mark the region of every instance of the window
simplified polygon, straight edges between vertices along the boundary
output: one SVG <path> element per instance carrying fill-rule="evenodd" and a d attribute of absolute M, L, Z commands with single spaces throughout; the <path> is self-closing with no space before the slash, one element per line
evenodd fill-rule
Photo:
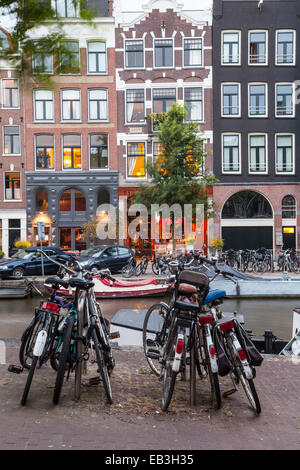
<path fill-rule="evenodd" d="M 266 106 L 267 95 L 266 91 L 267 89 L 266 84 L 249 84 L 249 117 L 265 117 L 267 114 L 267 104 Z"/>
<path fill-rule="evenodd" d="M 50 54 L 48 54 L 41 48 L 40 52 L 36 52 L 33 56 L 33 72 L 36 73 L 49 74 L 53 73 L 53 56 Z M 38 49 L 39 45 L 40 44 L 36 43 L 35 44 Z"/>
<path fill-rule="evenodd" d="M 257 218 L 262 219 L 271 219 L 273 216 L 273 212 L 270 204 L 264 196 L 254 191 L 247 190 L 243 190 L 236 193 L 231 196 L 226 202 L 223 207 L 221 218 L 224 219 L 253 219 Z"/>
<path fill-rule="evenodd" d="M 157 142 L 153 142 L 153 159 L 155 160 L 162 155 L 162 148 L 161 143 L 156 141 Z"/>
<path fill-rule="evenodd" d="M 76 17 L 76 1 L 72 0 L 55 0 L 56 10 L 56 16 L 65 18 L 66 17 L 70 18 L 72 17 Z"/>
<path fill-rule="evenodd" d="M 176 89 L 174 88 L 156 88 L 158 89 L 153 89 L 153 112 L 156 113 L 167 112 L 175 101 L 176 101 Z"/>
<path fill-rule="evenodd" d="M 86 199 L 84 195 L 81 191 L 74 189 L 69 189 L 65 191 L 64 191 L 59 202 L 60 204 L 59 210 L 62 212 L 82 212 L 86 211 Z"/>
<path fill-rule="evenodd" d="M 88 91 L 89 105 L 89 120 L 99 121 L 102 120 L 108 120 L 107 94 L 107 90 L 97 89 L 93 89 Z"/>
<path fill-rule="evenodd" d="M 240 172 L 241 168 L 240 167 L 240 134 L 227 134 L 222 136 L 222 143 L 223 165 L 223 173 L 230 172 Z"/>
<path fill-rule="evenodd" d="M 184 66 L 202 66 L 202 38 L 192 38 L 190 39 L 184 39 Z"/>
<path fill-rule="evenodd" d="M 249 169 L 250 173 L 264 173 L 267 171 L 266 158 L 266 135 L 249 135 L 250 155 L 250 167 Z"/>
<path fill-rule="evenodd" d="M 134 90 L 126 90 L 126 122 L 131 123 L 139 123 L 145 121 L 145 117 L 144 94 L 144 89 L 136 89 Z"/>
<path fill-rule="evenodd" d="M 276 65 L 295 65 L 295 31 L 276 31 Z"/>
<path fill-rule="evenodd" d="M 276 117 L 294 117 L 293 94 L 293 84 L 276 84 Z"/>
<path fill-rule="evenodd" d="M 54 169 L 54 136 L 45 134 L 43 135 L 35 135 L 36 160 L 36 169 Z"/>
<path fill-rule="evenodd" d="M 173 67 L 173 40 L 171 39 L 161 39 L 157 40 L 154 40 L 154 51 L 155 63 L 155 67 Z"/>
<path fill-rule="evenodd" d="M 253 31 L 249 33 L 249 65 L 267 65 L 267 32 L 263 31 Z"/>
<path fill-rule="evenodd" d="M 36 193 L 36 211 L 48 212 L 48 191 L 45 189 L 38 189 Z"/>
<path fill-rule="evenodd" d="M 106 44 L 103 42 L 89 42 L 88 45 L 88 73 L 105 73 L 106 71 Z"/>
<path fill-rule="evenodd" d="M 79 46 L 78 42 L 74 41 L 65 41 L 62 45 L 62 50 L 60 60 L 60 73 L 65 74 L 80 73 Z"/>
<path fill-rule="evenodd" d="M 37 121 L 53 121 L 54 115 L 54 109 L 53 90 L 34 90 L 34 119 Z"/>
<path fill-rule="evenodd" d="M 286 195 L 282 200 L 282 219 L 296 218 L 296 202 L 295 198 L 291 195 Z"/>
<path fill-rule="evenodd" d="M 240 32 L 222 31 L 222 65 L 238 65 L 240 62 Z"/>
<path fill-rule="evenodd" d="M 18 108 L 19 106 L 19 95 L 18 80 L 16 79 L 3 79 L 2 82 L 2 107 L 5 108 Z"/>
<path fill-rule="evenodd" d="M 143 40 L 131 40 L 125 42 L 125 67 L 128 68 L 143 68 L 144 66 L 144 49 Z"/>
<path fill-rule="evenodd" d="M 0 28 L 0 49 L 5 50 L 10 49 L 10 46 L 7 34 L 2 30 Z M 0 229 L 1 231 L 1 227 Z"/>
<path fill-rule="evenodd" d="M 203 88 L 184 88 L 184 100 L 186 109 L 188 113 L 185 119 L 191 121 L 203 121 Z"/>
<path fill-rule="evenodd" d="M 239 84 L 232 84 L 222 84 L 222 115 L 227 117 L 231 116 L 238 117 L 240 114 L 240 88 Z"/>
<path fill-rule="evenodd" d="M 141 178 L 145 177 L 145 143 L 140 142 L 138 143 L 127 143 L 127 176 L 135 178 Z"/>
<path fill-rule="evenodd" d="M 69 134 L 71 135 L 63 135 L 63 169 L 81 169 L 81 135 Z"/>
<path fill-rule="evenodd" d="M 4 154 L 11 155 L 15 155 L 13 154 L 19 155 L 20 153 L 20 133 L 19 126 L 4 126 L 3 130 L 4 136 Z"/>
<path fill-rule="evenodd" d="M 20 173 L 15 172 L 17 173 L 8 172 L 10 173 L 5 173 L 5 200 L 21 200 L 20 178 Z"/>
<path fill-rule="evenodd" d="M 61 94 L 62 96 L 62 120 L 80 120 L 81 116 L 80 103 L 80 90 L 62 90 Z"/>
<path fill-rule="evenodd" d="M 90 169 L 108 169 L 108 134 L 91 134 L 90 137 Z"/>
<path fill-rule="evenodd" d="M 294 135 L 285 135 L 281 134 L 275 136 L 276 140 L 276 173 L 294 173 Z"/>

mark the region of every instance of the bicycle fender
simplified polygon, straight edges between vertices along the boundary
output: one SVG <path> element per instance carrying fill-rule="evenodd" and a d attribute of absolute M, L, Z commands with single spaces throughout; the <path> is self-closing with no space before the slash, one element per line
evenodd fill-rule
<path fill-rule="evenodd" d="M 41 330 L 38 334 L 36 342 L 34 347 L 33 354 L 35 356 L 40 357 L 42 354 L 46 343 L 47 337 L 47 333 L 45 330 Z"/>
<path fill-rule="evenodd" d="M 181 361 L 183 351 L 183 347 L 181 351 L 182 352 L 177 352 L 177 350 L 176 348 L 175 355 L 172 366 L 172 371 L 177 373 L 178 372 L 179 372 Z M 184 342 L 184 335 L 181 333 L 179 333 L 177 339 L 177 345 L 179 340 L 180 341 Z"/>

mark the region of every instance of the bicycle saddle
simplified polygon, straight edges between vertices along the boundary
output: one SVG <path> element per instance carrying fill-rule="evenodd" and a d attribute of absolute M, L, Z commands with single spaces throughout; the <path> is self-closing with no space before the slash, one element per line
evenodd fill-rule
<path fill-rule="evenodd" d="M 83 290 L 87 290 L 94 286 L 94 282 L 89 280 L 86 280 L 78 278 L 72 278 L 69 280 L 69 284 L 71 287 L 78 288 Z"/>
<path fill-rule="evenodd" d="M 50 284 L 54 289 L 58 289 L 61 286 L 65 288 L 66 290 L 69 286 L 69 282 L 68 280 L 64 280 L 60 278 L 57 276 L 52 276 L 48 278 L 47 278 L 45 282 L 45 284 Z"/>
<path fill-rule="evenodd" d="M 184 283 L 180 283 L 178 287 L 178 291 L 179 293 L 180 294 L 188 295 L 197 294 L 197 289 L 196 287 L 189 284 Z M 175 284 L 174 283 L 170 285 L 171 289 L 173 289 L 175 288 Z"/>

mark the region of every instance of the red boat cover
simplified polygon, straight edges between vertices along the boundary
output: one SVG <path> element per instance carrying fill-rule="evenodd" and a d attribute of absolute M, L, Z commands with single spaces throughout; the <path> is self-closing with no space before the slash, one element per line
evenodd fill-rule
<path fill-rule="evenodd" d="M 156 279 L 152 278 L 147 280 L 137 281 L 127 281 L 117 280 L 111 284 L 109 280 L 107 279 L 101 279 L 99 278 L 100 281 L 107 286 L 112 287 L 119 288 L 130 287 L 134 288 L 135 287 L 144 286 L 154 284 L 152 285 L 157 285 Z"/>

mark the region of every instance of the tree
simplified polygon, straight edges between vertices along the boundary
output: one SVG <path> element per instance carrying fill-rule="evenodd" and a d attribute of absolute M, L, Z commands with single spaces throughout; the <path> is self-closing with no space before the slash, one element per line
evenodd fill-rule
<path fill-rule="evenodd" d="M 204 169 L 204 164 L 207 154 L 204 150 L 205 138 L 199 138 L 198 125 L 190 121 L 186 122 L 184 120 L 186 113 L 186 109 L 175 102 L 167 113 L 153 114 L 148 116 L 159 129 L 160 152 L 155 161 L 147 165 L 148 172 L 151 178 L 151 182 L 139 184 L 139 190 L 134 197 L 134 202 L 145 204 L 149 210 L 152 204 L 166 204 L 170 207 L 174 204 L 178 204 L 183 208 L 185 204 L 193 204 L 193 215 L 195 215 L 196 205 L 203 204 L 206 218 L 215 216 L 214 204 L 209 197 L 208 188 L 217 181 L 213 174 L 208 174 Z M 174 232 L 175 222 L 173 213 L 172 218 L 173 253 L 175 251 L 176 243 Z"/>
<path fill-rule="evenodd" d="M 1 51 L 2 55 L 13 63 L 20 76 L 32 76 L 32 63 L 31 58 L 37 55 L 43 64 L 42 56 L 51 55 L 55 58 L 54 62 L 54 66 L 59 72 L 60 63 L 59 59 L 62 53 L 72 57 L 72 52 L 66 46 L 66 35 L 63 27 L 65 18 L 57 16 L 56 12 L 51 5 L 51 0 L 25 0 L 21 1 L 11 0 L 1 0 L 1 7 L 11 17 L 16 18 L 10 34 L 10 48 L 6 48 Z M 84 0 L 72 0 L 75 9 L 80 12 L 80 18 L 88 21 L 92 21 L 93 15 L 85 6 Z M 50 75 L 45 74 L 42 65 L 31 78 L 37 82 L 46 82 L 51 83 Z M 32 30 L 41 26 L 46 26 L 47 32 L 38 41 L 32 37 Z"/>

